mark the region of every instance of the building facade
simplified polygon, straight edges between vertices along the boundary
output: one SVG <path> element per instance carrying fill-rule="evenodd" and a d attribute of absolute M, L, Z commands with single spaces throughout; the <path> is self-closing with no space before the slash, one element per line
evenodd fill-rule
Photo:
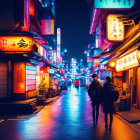
<path fill-rule="evenodd" d="M 8 0 L 9 4 L 9 8 L 7 5 L 7 1 L 2 3 L 0 6 L 1 12 L 0 16 L 1 20 L 0 31 L 0 82 L 1 80 L 0 89 L 0 98 L 3 99 L 21 100 L 30 98 L 35 97 L 39 94 L 39 90 L 41 86 L 45 86 L 46 89 L 50 87 L 50 69 L 56 69 L 55 63 L 53 57 L 53 50 L 55 50 L 54 44 L 49 43 L 54 39 L 54 27 L 55 9 L 54 11 L 55 5 L 55 1 L 49 0 L 51 1 L 45 0 L 47 1 L 37 0 Z"/>
<path fill-rule="evenodd" d="M 100 60 L 99 73 L 100 80 L 104 80 L 107 75 L 111 76 L 113 80 L 114 85 L 116 85 L 119 91 L 120 95 L 119 101 L 118 102 L 119 110 L 127 110 L 131 108 L 129 107 L 133 107 L 139 109 L 140 109 L 139 88 L 139 21 L 138 0 L 136 0 L 132 8 L 124 9 L 123 10 L 110 8 L 111 9 L 106 9 L 99 8 L 101 9 L 96 9 L 93 1 L 90 1 L 91 7 L 91 20 L 90 33 L 91 35 L 95 34 L 96 36 L 93 42 L 96 42 L 96 47 L 102 49 L 102 53 L 93 56 L 93 60 L 96 59 Z M 111 17 L 112 19 L 109 18 Z"/>

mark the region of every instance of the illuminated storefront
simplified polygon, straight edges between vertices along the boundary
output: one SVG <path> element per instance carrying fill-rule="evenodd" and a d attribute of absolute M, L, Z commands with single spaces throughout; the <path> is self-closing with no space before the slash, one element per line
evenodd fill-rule
<path fill-rule="evenodd" d="M 136 51 L 129 53 L 131 54 L 126 55 L 121 58 L 119 58 L 116 62 L 116 70 L 117 72 L 126 70 L 130 68 L 132 68 L 138 66 L 139 66 L 138 57 L 137 59 L 137 54 L 139 54 L 139 51 L 138 50 L 134 50 Z"/>
<path fill-rule="evenodd" d="M 4 11 L 1 18 L 0 37 L 0 98 L 16 100 L 22 100 L 37 97 L 38 93 L 38 89 L 39 85 L 45 83 L 45 87 L 49 89 L 49 83 L 50 79 L 49 74 L 41 70 L 49 63 L 49 68 L 53 66 L 53 61 L 56 62 L 56 51 L 49 49 L 55 44 L 47 45 L 55 39 L 54 32 L 55 18 L 54 20 L 55 14 L 54 9 L 55 6 L 54 1 L 51 1 L 53 8 L 48 6 L 49 1 L 45 2 L 30 0 L 21 0 L 14 3 L 9 1 L 11 5 L 7 14 L 6 9 L 7 5 L 6 1 L 2 6 Z M 8 21 L 5 25 L 5 16 Z M 52 53 L 51 51 L 54 51 L 54 60 Z M 52 55 L 49 55 L 49 51 L 50 53 Z M 37 70 L 39 66 L 39 71 Z"/>
<path fill-rule="evenodd" d="M 140 87 L 140 83 L 139 79 L 140 75 L 139 71 L 140 67 L 139 68 L 140 55 L 140 51 L 138 50 L 134 50 L 134 51 L 127 53 L 128 51 L 126 52 L 127 54 L 126 55 L 124 54 L 117 59 L 116 62 L 116 68 L 115 66 L 116 72 L 114 72 L 114 76 L 116 76 L 116 77 L 114 83 L 117 84 L 118 88 L 120 88 L 121 91 L 122 89 L 122 93 L 119 94 L 124 98 L 130 98 L 130 106 L 140 109 Z M 119 75 L 117 76 L 115 75 Z"/>
<path fill-rule="evenodd" d="M 38 65 L 37 68 L 37 85 L 36 86 L 38 95 L 39 94 L 43 94 L 45 94 L 45 93 L 48 89 L 50 86 L 49 79 L 50 81 L 49 70 L 51 68 L 47 67 L 46 69 L 42 68 L 41 69 Z M 42 92 L 40 93 L 40 90 L 42 90 L 44 91 L 43 92 L 43 93 Z"/>
<path fill-rule="evenodd" d="M 46 62 L 45 63 L 46 54 L 46 50 L 36 42 L 35 41 L 33 37 L 22 35 L 16 36 L 12 36 L 8 35 L 10 36 L 0 36 L 0 47 L 1 53 L 0 58 L 1 56 L 0 65 L 0 69 L 1 67 L 0 74 L 1 79 L 0 94 L 0 98 L 5 98 L 10 97 L 16 99 L 26 99 L 34 97 L 38 96 L 37 95 L 37 87 L 38 83 L 37 70 L 36 66 L 40 64 L 40 67 L 44 66 Z M 49 81 L 49 77 L 45 74 L 47 73 L 41 75 L 39 81 L 43 81 L 45 77 L 46 87 L 50 88 L 49 87 L 49 82 L 47 82 L 46 83 L 47 79 Z M 40 68 L 40 72 L 42 69 L 44 68 Z M 49 75 L 49 71 L 48 70 L 48 75 Z M 33 47 L 36 46 L 36 48 Z"/>

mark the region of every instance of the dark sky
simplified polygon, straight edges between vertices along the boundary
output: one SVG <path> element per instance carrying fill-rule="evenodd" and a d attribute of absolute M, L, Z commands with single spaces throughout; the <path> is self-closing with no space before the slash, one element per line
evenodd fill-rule
<path fill-rule="evenodd" d="M 89 29 L 90 25 L 89 20 L 89 11 L 88 4 L 86 0 L 56 0 L 56 27 L 60 27 L 62 32 L 62 49 L 67 48 L 68 52 L 68 54 L 72 57 L 80 59 L 80 58 L 84 58 L 84 51 L 87 47 L 89 38 Z"/>

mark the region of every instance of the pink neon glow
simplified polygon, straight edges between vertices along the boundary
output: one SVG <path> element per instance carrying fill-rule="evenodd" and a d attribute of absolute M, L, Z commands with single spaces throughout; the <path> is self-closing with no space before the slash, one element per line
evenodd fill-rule
<path fill-rule="evenodd" d="M 92 45 L 88 44 L 88 48 L 89 47 Z"/>
<path fill-rule="evenodd" d="M 60 46 L 61 42 L 61 29 L 59 27 L 57 30 L 57 44 L 59 44 Z"/>
<path fill-rule="evenodd" d="M 84 54 L 87 54 L 87 51 L 84 51 Z"/>
<path fill-rule="evenodd" d="M 54 20 L 52 19 L 42 19 L 41 22 L 41 29 L 42 35 L 53 35 L 54 33 Z"/>
<path fill-rule="evenodd" d="M 24 25 L 23 29 L 29 31 L 30 24 L 30 20 L 29 17 L 30 19 L 29 12 L 29 5 L 30 1 L 28 0 L 24 0 Z"/>
<path fill-rule="evenodd" d="M 95 32 L 96 26 L 98 22 L 98 17 L 100 14 L 100 10 L 98 9 L 94 9 L 93 18 L 92 16 L 92 21 L 90 29 L 90 32 L 88 33 L 93 34 Z"/>
<path fill-rule="evenodd" d="M 56 62 L 56 50 L 53 50 L 53 60 L 55 64 Z"/>

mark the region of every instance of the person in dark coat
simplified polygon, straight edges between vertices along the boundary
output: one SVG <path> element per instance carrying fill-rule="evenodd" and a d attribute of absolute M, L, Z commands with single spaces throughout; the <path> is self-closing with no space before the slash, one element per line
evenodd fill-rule
<path fill-rule="evenodd" d="M 101 95 L 102 87 L 101 83 L 96 79 L 98 78 L 96 74 L 93 74 L 92 76 L 93 80 L 89 86 L 88 93 L 89 96 L 92 102 L 92 106 L 93 110 L 92 114 L 94 126 L 95 125 L 99 124 L 98 123 L 99 110 L 99 106 L 101 103 Z M 95 109 L 96 111 L 96 119 L 95 116 Z"/>
<path fill-rule="evenodd" d="M 114 86 L 110 77 L 108 76 L 107 75 L 105 82 L 104 86 L 103 84 L 102 95 L 103 109 L 104 114 L 105 112 L 105 127 L 107 131 L 108 128 L 108 126 L 110 131 L 111 131 L 113 119 L 113 114 L 115 111 L 115 109 L 112 97 L 112 92 L 113 86 Z M 108 125 L 108 113 L 110 116 L 110 120 L 109 127 Z"/>

